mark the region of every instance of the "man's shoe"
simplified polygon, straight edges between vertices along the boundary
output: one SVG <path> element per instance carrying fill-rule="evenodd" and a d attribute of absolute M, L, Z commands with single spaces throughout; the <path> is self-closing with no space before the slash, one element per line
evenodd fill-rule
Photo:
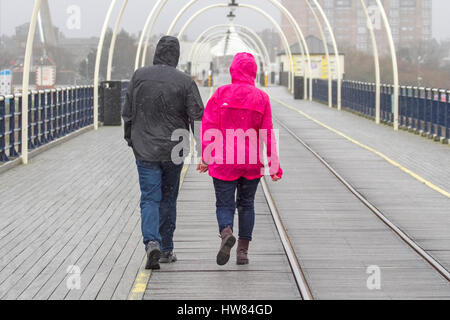
<path fill-rule="evenodd" d="M 228 227 L 222 230 L 221 235 L 222 240 L 220 249 L 217 255 L 217 264 L 221 266 L 222 266 L 228 263 L 230 256 L 231 249 L 232 249 L 236 242 L 236 238 L 233 236 L 232 232 L 231 227 L 228 226 Z"/>
<path fill-rule="evenodd" d="M 166 264 L 173 263 L 177 261 L 177 257 L 176 256 L 173 252 L 174 251 L 169 251 L 171 252 L 162 252 L 159 262 L 159 263 Z"/>
<path fill-rule="evenodd" d="M 147 259 L 146 267 L 144 267 L 148 270 L 159 270 L 160 268 L 159 262 L 161 254 L 159 243 L 152 241 L 146 245 Z"/>
<path fill-rule="evenodd" d="M 249 240 L 245 240 L 241 239 L 238 241 L 237 254 L 237 265 L 245 265 L 249 264 L 248 254 L 249 244 Z"/>

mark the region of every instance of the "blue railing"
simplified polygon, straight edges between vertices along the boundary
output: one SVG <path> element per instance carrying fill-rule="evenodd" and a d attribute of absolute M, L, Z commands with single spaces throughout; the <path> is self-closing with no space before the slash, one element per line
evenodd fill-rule
<path fill-rule="evenodd" d="M 79 87 L 60 88 L 51 90 L 39 91 L 32 91 L 28 98 L 28 148 L 32 150 L 80 129 L 93 124 L 93 86 L 77 86 Z M 6 162 L 19 156 L 21 152 L 22 128 L 22 94 L 16 95 L 0 96 L 0 162 Z"/>
<path fill-rule="evenodd" d="M 401 128 L 406 129 L 438 138 L 450 139 L 450 90 L 401 86 L 399 89 L 399 124 Z M 351 81 L 343 81 L 342 86 L 342 107 L 370 118 L 375 118 L 375 101 L 376 97 L 375 90 L 375 84 Z M 381 85 L 380 113 L 381 121 L 387 124 L 392 124 L 394 119 L 393 108 L 393 86 L 389 85 Z M 328 104 L 328 80 L 315 79 L 313 82 L 313 98 L 321 103 Z M 333 80 L 333 105 L 337 106 L 337 82 Z"/>

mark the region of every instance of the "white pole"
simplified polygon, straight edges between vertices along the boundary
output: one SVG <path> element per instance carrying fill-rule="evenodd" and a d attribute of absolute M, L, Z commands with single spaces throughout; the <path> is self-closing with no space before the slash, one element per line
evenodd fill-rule
<path fill-rule="evenodd" d="M 332 40 L 333 48 L 335 52 L 337 79 L 337 107 L 340 111 L 342 107 L 341 102 L 341 70 L 340 57 L 336 41 L 333 30 L 326 15 L 323 10 L 321 5 L 319 4 L 317 0 L 313 0 L 321 15 L 326 25 Z"/>
<path fill-rule="evenodd" d="M 302 31 L 300 27 L 295 19 L 292 15 L 289 10 L 279 2 L 275 0 L 269 0 L 272 4 L 279 8 L 289 20 L 296 33 L 297 38 L 303 59 L 304 79 L 304 97 L 306 101 L 308 95 L 307 92 L 307 71 L 305 65 L 305 51 L 306 51 L 308 67 L 309 74 L 310 88 L 310 100 L 312 100 L 312 64 L 309 49 L 306 41 Z"/>
<path fill-rule="evenodd" d="M 251 5 L 244 4 L 240 4 L 239 7 L 247 8 L 255 11 L 258 12 L 268 19 L 277 30 L 285 44 L 286 50 L 289 56 L 290 70 L 291 75 L 290 76 L 290 88 L 292 94 L 294 91 L 294 82 L 295 72 L 293 62 L 293 58 L 289 43 L 285 34 L 279 24 L 265 11 L 255 6 Z"/>
<path fill-rule="evenodd" d="M 109 81 L 111 80 L 112 69 L 115 47 L 117 36 L 120 26 L 123 15 L 128 3 L 128 0 L 124 0 L 123 4 L 117 19 L 115 25 L 112 36 L 109 51 L 108 61 L 107 68 L 107 75 L 106 80 Z"/>
<path fill-rule="evenodd" d="M 142 60 L 141 67 L 144 67 L 145 65 L 146 58 L 149 44 L 154 27 L 156 22 L 160 15 L 168 0 L 164 0 L 164 1 L 160 7 L 159 8 L 156 14 L 154 20 L 153 18 L 152 23 L 148 31 L 142 55 Z"/>
<path fill-rule="evenodd" d="M 153 15 L 160 4 L 162 0 L 158 0 L 158 1 L 153 7 L 147 18 L 142 31 L 139 41 L 136 54 L 135 65 L 135 69 L 136 71 L 139 67 L 139 66 L 141 51 L 145 35 L 152 18 Z"/>
<path fill-rule="evenodd" d="M 328 45 L 324 32 L 321 22 L 310 3 L 309 4 L 309 0 L 305 0 L 318 26 L 319 31 L 322 39 L 325 52 L 327 58 L 328 72 L 328 105 L 331 109 L 332 107 L 332 82 L 331 65 L 329 52 Z"/>
<path fill-rule="evenodd" d="M 388 39 L 392 61 L 394 86 L 394 95 L 393 99 L 394 103 L 394 121 L 393 125 L 396 132 L 399 128 L 399 82 L 398 65 L 395 46 L 390 25 L 383 5 L 380 0 L 376 0 L 379 9 L 382 17 Z"/>
<path fill-rule="evenodd" d="M 28 101 L 29 91 L 29 75 L 31 63 L 31 57 L 32 53 L 37 20 L 41 5 L 42 0 L 36 0 L 34 4 L 34 8 L 33 10 L 29 28 L 27 40 L 25 53 L 23 73 L 22 90 L 22 119 L 21 126 L 22 124 L 21 136 L 21 158 L 24 165 L 28 164 L 28 111 L 29 105 Z"/>
<path fill-rule="evenodd" d="M 375 97 L 376 123 L 380 125 L 381 119 L 381 112 L 380 108 L 381 94 L 381 86 L 379 56 L 377 44 L 373 24 L 368 12 L 367 7 L 364 0 L 360 0 L 365 15 L 367 20 L 367 25 L 369 32 L 371 38 L 374 58 L 375 70 L 375 80 L 376 88 Z"/>
<path fill-rule="evenodd" d="M 106 15 L 101 33 L 98 45 L 95 65 L 94 82 L 94 129 L 98 131 L 98 110 L 99 106 L 98 102 L 99 98 L 99 82 L 100 70 L 102 51 L 105 37 L 110 18 L 115 5 L 118 0 L 112 0 Z"/>

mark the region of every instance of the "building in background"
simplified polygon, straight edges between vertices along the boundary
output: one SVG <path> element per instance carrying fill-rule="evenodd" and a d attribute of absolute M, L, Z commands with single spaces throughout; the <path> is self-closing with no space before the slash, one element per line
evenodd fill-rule
<path fill-rule="evenodd" d="M 432 39 L 432 0 L 382 0 L 390 22 L 395 43 L 397 48 L 409 47 Z M 359 0 L 319 0 L 333 28 L 339 47 L 356 49 L 360 51 L 372 50 L 370 36 L 367 27 L 366 19 Z M 305 36 L 312 35 L 320 37 L 317 25 L 307 5 L 306 0 L 282 0 L 283 4 L 290 10 L 304 32 Z M 388 44 L 379 11 L 375 0 L 365 0 L 375 27 L 380 53 L 388 53 Z M 291 42 L 296 42 L 295 34 L 287 20 L 283 17 L 282 25 Z"/>
<path fill-rule="evenodd" d="M 328 63 L 330 63 L 330 68 L 332 76 L 332 79 L 336 80 L 338 75 L 337 70 L 336 57 L 332 46 L 328 44 L 328 48 L 330 59 L 328 62 L 322 40 L 314 36 L 309 36 L 305 39 L 310 51 L 312 71 L 312 79 L 328 79 L 329 77 Z M 293 63 L 295 76 L 304 76 L 304 62 L 298 43 L 291 46 L 291 52 L 293 56 Z M 276 61 L 277 64 L 281 73 L 289 71 L 289 56 L 283 51 L 278 54 Z M 345 57 L 342 51 L 339 54 L 341 69 L 341 73 L 340 77 L 341 79 L 345 77 Z M 306 59 L 305 63 L 307 63 Z"/>

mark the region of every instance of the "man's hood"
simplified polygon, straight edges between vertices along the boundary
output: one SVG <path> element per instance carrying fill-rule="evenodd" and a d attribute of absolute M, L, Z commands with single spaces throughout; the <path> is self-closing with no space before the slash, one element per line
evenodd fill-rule
<path fill-rule="evenodd" d="M 177 67 L 179 62 L 180 52 L 180 45 L 178 39 L 174 37 L 170 36 L 165 36 L 161 38 L 156 48 L 153 64 L 156 65 L 167 65 L 173 67 Z"/>
<path fill-rule="evenodd" d="M 256 80 L 257 72 L 257 65 L 255 59 L 253 55 L 249 53 L 237 53 L 234 58 L 230 68 L 230 72 L 232 79 L 232 83 L 241 83 L 250 84 L 254 85 Z"/>

